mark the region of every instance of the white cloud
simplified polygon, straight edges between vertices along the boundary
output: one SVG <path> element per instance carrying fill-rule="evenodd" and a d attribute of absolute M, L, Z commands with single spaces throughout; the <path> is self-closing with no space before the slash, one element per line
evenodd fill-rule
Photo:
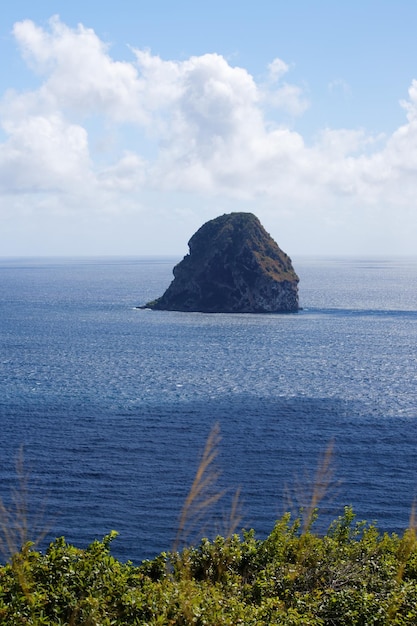
<path fill-rule="evenodd" d="M 333 129 L 327 128 L 320 131 L 317 136 L 317 143 L 321 151 L 327 155 L 329 159 L 342 158 L 351 155 L 363 154 L 376 148 L 383 140 L 384 136 L 371 136 L 367 135 L 364 129 L 355 130 L 343 129 Z"/>
<path fill-rule="evenodd" d="M 154 172 L 155 185 L 165 180 L 165 184 L 194 189 L 201 184 L 205 190 L 215 191 L 218 183 L 218 168 L 229 167 L 231 158 L 240 161 L 239 154 L 248 150 L 248 146 L 258 134 L 263 132 L 263 120 L 258 105 L 258 92 L 253 78 L 242 68 L 232 68 L 220 55 L 208 54 L 201 57 L 194 57 L 178 65 L 179 72 L 178 81 L 178 96 L 171 104 L 168 112 L 169 122 L 160 138 L 160 159 L 155 163 Z"/>
<path fill-rule="evenodd" d="M 281 79 L 282 76 L 286 74 L 289 70 L 289 65 L 279 58 L 275 58 L 268 66 L 269 74 L 269 78 L 270 82 L 276 82 Z"/>
<path fill-rule="evenodd" d="M 145 161 L 135 154 L 128 151 L 118 162 L 102 170 L 99 174 L 99 180 L 104 189 L 126 192 L 137 190 L 143 185 L 145 175 L 144 171 Z"/>
<path fill-rule="evenodd" d="M 310 104 L 308 100 L 305 96 L 303 91 L 299 86 L 284 83 L 281 87 L 273 91 L 266 92 L 265 97 L 265 101 L 271 106 L 293 117 L 297 117 L 300 116 L 309 108 Z"/>
<path fill-rule="evenodd" d="M 338 78 L 331 81 L 328 86 L 328 89 L 330 93 L 341 93 L 346 96 L 351 95 L 351 88 L 348 82 L 343 79 L 339 78 Z"/>
<path fill-rule="evenodd" d="M 303 114 L 310 106 L 309 102 L 303 90 L 299 86 L 281 81 L 282 77 L 290 71 L 289 65 L 279 58 L 275 58 L 268 66 L 268 75 L 266 83 L 259 85 L 263 103 L 269 106 L 293 117 L 297 117 Z"/>
<path fill-rule="evenodd" d="M 87 134 L 84 128 L 67 122 L 58 114 L 47 116 L 29 116 L 16 122 L 6 120 L 3 127 L 8 135 L 8 140 L 0 146 L 0 185 L 3 190 L 16 193 L 20 192 L 67 189 L 85 180 L 90 168 L 90 163 L 87 143 Z"/>
<path fill-rule="evenodd" d="M 417 118 L 417 80 L 414 78 L 408 91 L 409 96 L 409 100 L 401 100 L 400 103 L 403 108 L 407 111 L 407 117 L 409 122 L 411 122 Z"/>
<path fill-rule="evenodd" d="M 39 77 L 39 87 L 31 92 L 5 94 L 0 104 L 1 125 L 6 138 L 0 145 L 0 192 L 22 197 L 14 204 L 21 211 L 31 192 L 41 193 L 43 208 L 61 205 L 63 193 L 68 207 L 101 210 L 111 206 L 131 208 L 140 192 L 172 191 L 220 197 L 275 206 L 277 212 L 302 217 L 311 213 L 333 221 L 336 212 L 341 220 L 345 211 L 351 220 L 355 204 L 366 210 L 389 211 L 393 206 L 409 211 L 417 192 L 417 81 L 411 82 L 408 101 L 401 103 L 407 114 L 407 122 L 389 137 L 372 137 L 365 130 L 322 129 L 313 145 L 307 145 L 301 135 L 275 116 L 280 113 L 294 117 L 303 113 L 309 104 L 302 87 L 281 80 L 290 73 L 290 67 L 278 57 L 269 64 L 267 82 L 258 83 L 245 68 L 231 66 L 220 54 L 194 56 L 182 61 L 164 60 L 147 50 L 131 49 L 132 61 L 113 61 L 109 49 L 92 30 L 80 25 L 72 30 L 55 17 L 45 29 L 28 20 L 15 24 L 14 34 L 26 61 Z M 91 146 L 100 143 L 100 133 L 107 137 L 113 130 L 118 140 L 105 160 L 99 160 Z M 346 87 L 343 82 L 336 81 L 331 89 Z M 274 122 L 268 117 L 271 107 L 275 107 Z M 139 138 L 135 146 L 132 137 Z"/>
<path fill-rule="evenodd" d="M 143 122 L 144 113 L 141 106 L 140 82 L 133 63 L 115 61 L 109 56 L 107 46 L 100 41 L 93 31 L 80 25 L 74 30 L 67 27 L 55 16 L 49 22 L 50 30 L 46 31 L 28 20 L 15 24 L 13 32 L 27 62 L 36 72 L 47 77 L 37 94 L 40 103 L 45 107 L 58 108 L 64 111 L 75 112 L 82 116 L 93 115 L 106 115 L 118 122 L 127 121 Z"/>

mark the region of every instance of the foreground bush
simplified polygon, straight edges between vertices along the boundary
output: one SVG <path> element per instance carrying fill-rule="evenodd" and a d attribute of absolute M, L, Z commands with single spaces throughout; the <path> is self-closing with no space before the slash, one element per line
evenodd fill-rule
<path fill-rule="evenodd" d="M 351 509 L 346 507 L 344 514 L 332 524 L 325 536 L 321 537 L 309 530 L 300 531 L 300 522 L 287 515 L 280 519 L 267 540 L 257 540 L 253 531 L 227 538 L 217 537 L 213 542 L 204 538 L 197 547 L 160 555 L 137 566 L 114 559 L 110 553 L 110 543 L 117 533 L 111 533 L 100 542 L 96 541 L 84 550 L 68 545 L 62 537 L 51 544 L 44 555 L 27 544 L 5 565 L 0 568 L 0 625 L 89 625 L 93 626 L 122 625 L 257 625 L 354 625 L 417 624 L 417 545 L 414 529 L 408 530 L 402 536 L 381 534 L 374 526 L 356 522 Z"/>

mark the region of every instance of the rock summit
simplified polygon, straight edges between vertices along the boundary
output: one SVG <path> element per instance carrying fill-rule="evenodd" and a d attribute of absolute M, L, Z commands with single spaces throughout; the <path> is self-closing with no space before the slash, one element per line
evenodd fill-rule
<path fill-rule="evenodd" d="M 189 253 L 173 269 L 174 279 L 163 295 L 141 308 L 190 312 L 229 313 L 286 313 L 298 311 L 298 285 L 299 279 L 292 266 L 291 260 L 265 230 L 256 216 L 251 213 L 238 212 L 220 216 L 204 224 L 192 237 L 189 242 Z"/>

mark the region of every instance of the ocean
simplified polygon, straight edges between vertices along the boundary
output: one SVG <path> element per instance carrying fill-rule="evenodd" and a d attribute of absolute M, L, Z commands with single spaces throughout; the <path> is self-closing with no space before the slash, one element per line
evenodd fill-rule
<path fill-rule="evenodd" d="M 402 532 L 407 526 L 417 490 L 417 258 L 292 258 L 299 277 L 300 313 L 287 315 L 209 314 L 149 311 L 134 308 L 162 294 L 172 278 L 172 268 L 179 258 L 7 259 L 0 259 L 0 496 L 9 507 L 16 484 L 15 460 L 21 449 L 29 477 L 28 506 L 31 523 L 51 526 L 43 545 L 61 535 L 80 548 L 116 529 L 120 536 L 111 544 L 114 556 L 137 563 L 172 548 L 178 526 L 178 518 L 209 433 L 217 423 L 221 437 L 215 462 L 218 476 L 217 490 L 225 495 L 195 528 L 193 540 L 225 530 L 234 493 L 240 489 L 240 528 L 254 528 L 259 538 L 265 537 L 285 510 L 308 504 L 319 458 L 333 445 L 331 484 L 320 505 L 317 533 L 351 504 L 360 520 L 376 521 L 381 531 Z M 44 510 L 44 520 L 34 519 Z"/>

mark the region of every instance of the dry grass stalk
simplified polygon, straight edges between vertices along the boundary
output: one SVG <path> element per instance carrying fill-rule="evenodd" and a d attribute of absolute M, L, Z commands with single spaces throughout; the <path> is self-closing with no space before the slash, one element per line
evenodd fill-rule
<path fill-rule="evenodd" d="M 226 538 L 230 538 L 236 532 L 242 521 L 242 503 L 240 497 L 240 486 L 236 491 L 233 497 L 229 514 L 226 521 L 225 529 L 223 534 Z"/>
<path fill-rule="evenodd" d="M 339 483 L 335 480 L 334 457 L 334 440 L 331 440 L 326 449 L 320 456 L 318 462 L 316 471 L 313 478 L 306 476 L 302 483 L 298 480 L 294 489 L 285 488 L 285 500 L 289 509 L 296 515 L 302 510 L 302 532 L 305 533 L 309 530 L 316 516 L 316 512 L 320 504 L 331 496 L 334 496 L 334 491 Z"/>
<path fill-rule="evenodd" d="M 11 560 L 29 541 L 32 547 L 36 547 L 45 537 L 50 530 L 50 526 L 45 526 L 45 507 L 41 507 L 38 513 L 35 517 L 30 516 L 29 509 L 30 473 L 24 468 L 24 459 L 23 446 L 21 446 L 17 455 L 16 462 L 16 467 L 17 487 L 12 490 L 11 497 L 11 503 L 8 507 L 0 497 L 0 553 L 5 561 Z"/>
<path fill-rule="evenodd" d="M 417 543 L 417 522 L 416 501 L 414 500 L 411 508 L 408 528 L 405 532 L 401 542 L 401 547 L 399 555 L 399 567 L 398 567 L 396 579 L 399 584 L 402 580 L 407 562 L 411 554 L 416 547 Z"/>
<path fill-rule="evenodd" d="M 222 517 L 219 524 L 214 529 L 217 535 L 221 535 L 224 539 L 230 539 L 242 526 L 242 522 L 243 518 L 242 511 L 243 506 L 240 494 L 242 488 L 238 487 L 232 496 L 230 506 L 224 509 Z M 225 490 L 223 493 L 229 492 L 231 490 Z"/>
<path fill-rule="evenodd" d="M 224 495 L 225 491 L 216 491 L 215 489 L 220 473 L 214 463 L 218 455 L 218 447 L 221 440 L 219 426 L 217 422 L 213 427 L 207 439 L 201 459 L 190 490 L 183 505 L 179 519 L 178 528 L 173 548 L 174 553 L 178 550 L 180 544 L 188 541 L 192 532 L 205 516 L 209 508 L 215 504 Z"/>

